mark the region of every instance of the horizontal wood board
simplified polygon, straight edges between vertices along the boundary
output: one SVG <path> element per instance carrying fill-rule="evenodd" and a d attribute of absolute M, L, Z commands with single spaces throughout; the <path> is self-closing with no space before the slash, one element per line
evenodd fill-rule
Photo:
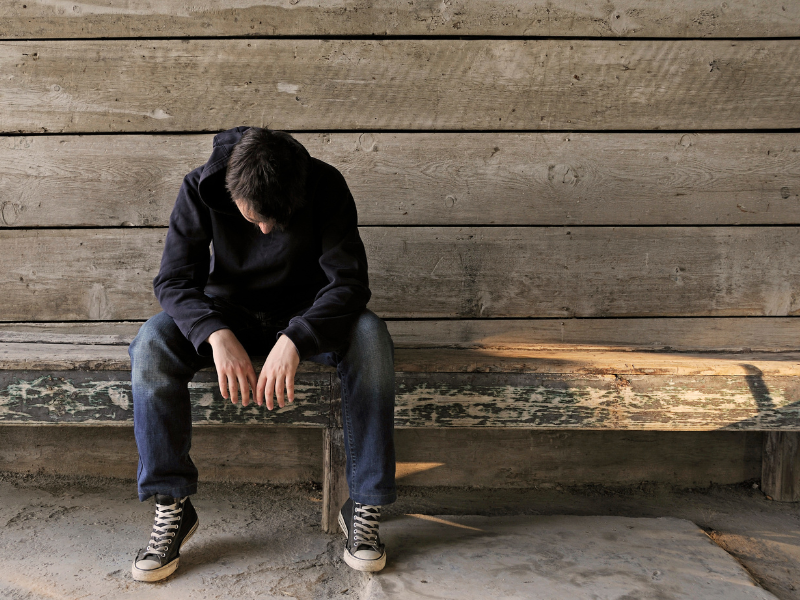
<path fill-rule="evenodd" d="M 155 3 L 142 0 L 110 0 L 102 3 L 84 2 L 60 3 L 49 0 L 27 0 L 23 2 L 4 3 L 0 8 L 0 37 L 8 39 L 43 38 L 205 36 L 267 35 L 271 36 L 378 35 L 421 35 L 462 36 L 471 35 L 534 36 L 751 37 L 794 36 L 800 28 L 800 10 L 796 3 L 776 0 L 755 1 L 749 0 L 683 0 L 676 2 L 617 0 L 612 3 L 587 2 L 561 3 L 544 0 L 510 0 L 506 1 L 456 0 L 444 2 L 437 0 L 325 0 L 312 3 L 289 0 L 243 0 L 220 2 L 204 0 L 189 5 L 178 0 L 161 0 Z"/>
<path fill-rule="evenodd" d="M 224 425 L 199 425 L 192 428 L 191 457 L 205 481 L 228 481 L 288 483 L 320 481 L 322 477 L 322 429 L 310 427 L 277 427 L 266 425 L 237 425 L 229 423 Z M 62 426 L 37 424 L 27 425 L 7 425 L 0 430 L 0 470 L 7 472 L 122 478 L 132 480 L 137 477 L 138 455 L 133 428 L 130 421 L 119 427 L 109 426 L 107 422 L 99 425 Z"/>
<path fill-rule="evenodd" d="M 533 429 L 444 428 L 396 429 L 398 484 L 416 486 L 514 487 L 540 486 L 544 482 L 567 484 L 597 483 L 606 487 L 620 481 L 638 485 L 644 482 L 659 482 L 707 487 L 710 483 L 739 483 L 760 478 L 761 472 L 761 432 L 577 431 L 560 431 Z M 60 437 L 58 428 L 46 428 L 48 439 Z M 502 459 L 498 460 L 498 450 L 502 448 Z M 67 433 L 75 428 L 60 428 Z"/>
<path fill-rule="evenodd" d="M 129 423 L 133 421 L 133 402 L 129 372 L 102 371 L 50 372 L 0 371 L 0 421 L 12 423 Z M 302 373 L 295 378 L 295 402 L 272 411 L 252 403 L 243 408 L 240 401 L 235 405 L 221 396 L 215 373 L 200 372 L 189 385 L 193 422 L 199 424 L 237 423 L 325 427 L 329 422 L 331 387 L 330 375 Z"/>
<path fill-rule="evenodd" d="M 683 377 L 652 375 L 634 375 L 621 378 L 613 375 L 584 376 L 578 379 L 567 375 L 540 376 L 515 374 L 427 374 L 405 375 L 398 384 L 398 396 L 395 420 L 395 427 L 487 427 L 585 429 L 681 430 L 800 430 L 800 380 L 796 376 L 783 378 L 745 377 Z"/>
<path fill-rule="evenodd" d="M 559 374 L 582 375 L 618 375 L 741 376 L 759 377 L 764 375 L 784 377 L 800 375 L 800 354 L 791 352 L 739 353 L 694 353 L 542 348 L 538 349 L 499 349 L 395 348 L 394 365 L 396 372 Z M 0 343 L 0 369 L 30 371 L 118 371 L 131 370 L 127 346 L 114 346 L 38 343 Z M 297 370 L 301 373 L 337 372 L 334 368 L 304 360 Z M 259 373 L 265 357 L 252 357 L 254 367 Z M 212 372 L 214 367 L 208 366 L 203 372 Z"/>
<path fill-rule="evenodd" d="M 550 375 L 495 373 L 401 373 L 397 375 L 395 426 L 399 428 L 430 427 L 479 427 L 641 430 L 800 430 L 800 379 L 796 377 L 746 376 L 709 376 L 691 377 L 652 375 Z M 129 374 L 111 371 L 99 373 L 73 372 L 51 373 L 0 371 L 0 421 L 11 423 L 125 423 L 133 420 Z M 200 373 L 191 386 L 193 421 L 202 424 L 240 423 L 313 426 L 323 427 L 329 424 L 330 378 L 300 379 L 296 384 L 297 401 L 273 412 L 253 404 L 245 408 L 222 399 L 213 374 Z"/>
<path fill-rule="evenodd" d="M 361 225 L 594 225 L 786 224 L 800 222 L 800 133 L 693 134 L 663 133 L 372 133 L 316 134 L 294 134 L 313 155 L 341 169 L 355 198 Z M 214 134 L 181 135 L 135 134 L 127 135 L 12 136 L 0 138 L 0 227 L 166 226 L 185 174 L 208 161 Z"/>
<path fill-rule="evenodd" d="M 0 42 L 0 132 L 150 132 L 220 130 L 240 123 L 280 129 L 559 130 L 682 130 L 792 128 L 800 127 L 800 40 L 408 40 L 373 40 L 186 39 L 182 40 L 38 41 Z"/>
<path fill-rule="evenodd" d="M 780 316 L 796 315 L 800 304 L 794 292 L 800 285 L 800 227 L 787 227 L 500 227 L 361 227 L 369 262 L 372 298 L 368 307 L 385 318 L 432 317 L 483 317 Z M 152 278 L 157 275 L 166 229 L 7 230 L 0 237 L 0 281 L 5 299 L 0 315 L 1 321 L 146 319 L 160 310 L 152 290 Z"/>
<path fill-rule="evenodd" d="M 761 477 L 762 432 L 564 431 L 525 429 L 449 428 L 396 429 L 397 483 L 404 486 L 445 486 L 527 487 L 544 484 L 639 484 L 645 482 L 688 485 L 733 484 Z M 302 428 L 226 424 L 193 427 L 191 456 L 204 481 L 237 481 L 283 483 L 322 481 L 322 429 Z M 0 425 L 0 470 L 7 472 L 135 479 L 138 458 L 133 428 L 92 425 L 62 427 L 34 425 Z M 504 448 L 502 465 L 496 460 L 497 448 Z"/>
<path fill-rule="evenodd" d="M 568 350 L 614 349 L 621 350 L 663 350 L 679 352 L 800 352 L 800 319 L 793 317 L 707 317 L 695 318 L 668 317 L 664 318 L 568 319 L 509 319 L 385 320 L 396 348 L 552 348 Z M 48 323 L 22 322 L 0 323 L 0 342 L 95 345 L 129 345 L 143 322 L 104 322 L 62 322 Z"/>

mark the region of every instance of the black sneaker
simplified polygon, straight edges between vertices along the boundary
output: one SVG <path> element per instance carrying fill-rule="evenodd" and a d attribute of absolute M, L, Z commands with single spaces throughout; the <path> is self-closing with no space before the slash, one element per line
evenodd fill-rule
<path fill-rule="evenodd" d="M 195 510 L 188 497 L 175 498 L 158 494 L 156 498 L 156 515 L 150 541 L 146 549 L 140 550 L 132 565 L 132 575 L 134 580 L 152 582 L 161 580 L 169 576 L 177 569 L 179 561 L 179 552 L 182 546 L 196 531 L 199 521 Z"/>
<path fill-rule="evenodd" d="M 386 561 L 385 545 L 381 544 L 379 536 L 380 506 L 376 506 L 357 503 L 348 498 L 339 512 L 338 519 L 339 526 L 347 538 L 343 556 L 346 563 L 355 570 L 372 572 L 379 571 L 384 568 Z"/>

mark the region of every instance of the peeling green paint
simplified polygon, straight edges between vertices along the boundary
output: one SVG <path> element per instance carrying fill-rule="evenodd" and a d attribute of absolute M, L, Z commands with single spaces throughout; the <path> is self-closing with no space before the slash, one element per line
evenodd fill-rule
<path fill-rule="evenodd" d="M 627 375 L 624 379 L 613 375 L 554 375 L 503 373 L 407 373 L 397 373 L 395 426 L 404 428 L 429 427 L 496 427 L 519 428 L 661 430 L 800 430 L 800 377 L 786 377 L 715 376 Z M 0 423 L 70 423 L 133 422 L 133 408 L 128 371 L 67 371 L 42 375 L 40 371 L 0 372 Z M 322 427 L 330 425 L 332 389 L 340 389 L 335 378 L 326 373 L 309 373 L 296 377 L 295 403 L 271 412 L 264 407 L 234 405 L 220 396 L 215 373 L 199 373 L 189 386 L 194 424 L 250 423 Z"/>
<path fill-rule="evenodd" d="M 13 423 L 92 423 L 111 422 L 128 423 L 133 421 L 133 403 L 129 372 L 73 372 L 42 374 L 38 372 L 0 372 L 0 422 Z M 271 411 L 253 404 L 243 408 L 240 403 L 235 405 L 221 396 L 215 374 L 200 374 L 189 385 L 193 422 L 197 424 L 252 423 L 324 427 L 328 424 L 330 399 L 330 375 L 324 374 L 298 377 L 295 386 L 295 403 Z"/>

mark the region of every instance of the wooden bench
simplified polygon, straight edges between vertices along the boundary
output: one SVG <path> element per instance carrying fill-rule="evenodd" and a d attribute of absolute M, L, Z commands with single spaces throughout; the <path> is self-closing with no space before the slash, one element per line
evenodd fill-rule
<path fill-rule="evenodd" d="M 340 168 L 354 193 L 370 265 L 371 309 L 387 320 L 397 348 L 397 428 L 713 431 L 764 431 L 762 488 L 775 499 L 800 501 L 799 434 L 800 290 L 800 137 L 799 40 L 790 39 L 800 24 L 799 10 L 780 3 L 682 1 L 678 4 L 617 2 L 615 10 L 520 2 L 517 10 L 466 0 L 458 10 L 397 2 L 286 8 L 264 1 L 245 9 L 203 10 L 189 16 L 172 0 L 152 14 L 104 8 L 71 15 L 34 0 L 7 15 L 0 64 L 6 102 L 0 116 L 0 423 L 6 425 L 131 424 L 127 345 L 143 321 L 159 310 L 152 291 L 169 216 L 182 176 L 208 158 L 213 132 L 245 123 L 289 130 L 316 156 Z M 323 525 L 328 528 L 343 493 L 336 376 L 331 368 L 302 363 L 296 405 L 274 412 L 233 406 L 220 399 L 212 372 L 200 372 L 193 385 L 196 425 L 250 423 L 325 429 Z"/>
<path fill-rule="evenodd" d="M 779 500 L 797 501 L 796 435 L 800 406 L 797 400 L 800 352 L 680 352 L 627 347 L 578 349 L 562 344 L 509 348 L 471 348 L 463 343 L 431 348 L 412 328 L 394 327 L 389 322 L 393 337 L 401 342 L 396 352 L 397 392 L 396 426 L 400 428 L 458 427 L 544 428 L 564 430 L 648 430 L 681 431 L 725 430 L 766 432 L 762 482 L 764 492 Z M 70 323 L 0 329 L 0 420 L 7 424 L 132 424 L 128 346 L 134 324 L 117 327 L 117 334 L 77 334 Z M 222 424 L 261 424 L 324 428 L 323 528 L 336 528 L 335 513 L 347 494 L 344 478 L 344 448 L 341 433 L 338 380 L 332 368 L 303 362 L 296 381 L 297 403 L 272 412 L 255 406 L 235 406 L 221 398 L 213 368 L 200 371 L 191 385 L 195 426 Z M 406 347 L 414 338 L 421 347 Z"/>

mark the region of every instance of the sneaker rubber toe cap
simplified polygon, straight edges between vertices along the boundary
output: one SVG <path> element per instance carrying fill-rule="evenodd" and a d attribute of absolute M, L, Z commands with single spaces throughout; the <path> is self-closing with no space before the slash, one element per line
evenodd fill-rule
<path fill-rule="evenodd" d="M 162 564 L 158 561 L 153 559 L 144 559 L 135 562 L 135 567 L 140 570 L 145 571 L 149 571 L 161 568 Z"/>
<path fill-rule="evenodd" d="M 353 552 L 353 556 L 361 560 L 377 560 L 381 558 L 382 554 L 373 549 L 369 548 L 363 548 L 357 550 Z"/>

